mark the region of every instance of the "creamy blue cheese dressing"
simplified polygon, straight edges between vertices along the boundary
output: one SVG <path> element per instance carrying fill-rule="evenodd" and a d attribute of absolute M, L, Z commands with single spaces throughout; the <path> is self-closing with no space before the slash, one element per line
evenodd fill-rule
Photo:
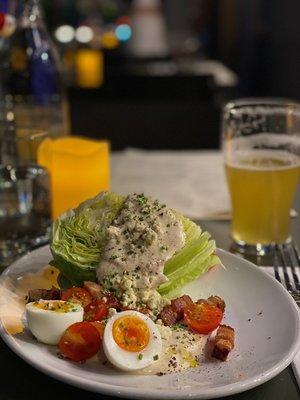
<path fill-rule="evenodd" d="M 156 290 L 159 285 L 167 281 L 167 277 L 163 273 L 165 262 L 173 256 L 176 251 L 183 247 L 185 240 L 185 236 L 181 222 L 177 218 L 173 211 L 157 201 L 140 194 L 134 194 L 128 196 L 120 213 L 108 230 L 108 240 L 103 252 L 97 274 L 98 280 L 108 289 L 114 291 L 124 307 L 133 308 L 145 307 L 157 312 L 167 303 Z"/>

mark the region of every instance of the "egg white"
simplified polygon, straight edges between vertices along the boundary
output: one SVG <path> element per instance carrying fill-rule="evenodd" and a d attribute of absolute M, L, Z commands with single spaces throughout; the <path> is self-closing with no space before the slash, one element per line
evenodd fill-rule
<path fill-rule="evenodd" d="M 155 323 L 147 316 L 139 312 L 130 310 L 122 312 L 116 314 L 108 320 L 104 331 L 103 342 L 103 350 L 108 360 L 115 366 L 126 371 L 136 371 L 156 362 L 156 356 L 160 357 L 162 349 L 162 344 L 161 335 Z M 135 352 L 127 351 L 118 346 L 113 337 L 113 332 L 112 332 L 114 321 L 124 316 L 130 316 L 137 317 L 143 320 L 149 328 L 150 334 L 149 344 L 141 351 Z M 139 357 L 141 354 L 141 360 Z"/>
<path fill-rule="evenodd" d="M 76 309 L 76 311 L 59 312 L 50 310 L 45 310 L 34 306 L 34 302 L 26 304 L 26 316 L 28 327 L 34 336 L 41 342 L 52 345 L 57 345 L 62 335 L 67 328 L 74 323 L 83 321 L 83 307 L 79 304 L 72 304 L 72 309 Z M 39 300 L 48 303 L 63 302 L 60 300 Z"/>

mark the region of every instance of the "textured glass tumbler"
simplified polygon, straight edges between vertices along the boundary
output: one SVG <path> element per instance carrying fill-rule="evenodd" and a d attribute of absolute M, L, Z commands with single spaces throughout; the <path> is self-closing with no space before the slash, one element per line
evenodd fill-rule
<path fill-rule="evenodd" d="M 50 232 L 51 220 L 51 203 L 50 180 L 48 171 L 44 168 L 36 164 L 36 157 L 37 149 L 46 136 L 46 132 L 44 131 L 29 129 L 23 129 L 15 130 L 11 124 L 4 121 L 0 125 L 0 267 L 6 267 L 20 255 L 29 250 L 48 241 Z"/>
<path fill-rule="evenodd" d="M 30 249 L 47 242 L 49 238 L 49 233 L 51 222 L 51 212 L 49 175 L 45 169 L 35 165 L 27 166 L 0 166 L 0 263 L 3 267 L 8 265 L 19 255 Z"/>

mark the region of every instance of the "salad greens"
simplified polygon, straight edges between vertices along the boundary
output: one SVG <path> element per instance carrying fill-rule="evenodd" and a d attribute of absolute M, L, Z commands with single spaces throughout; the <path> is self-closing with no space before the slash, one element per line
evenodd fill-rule
<path fill-rule="evenodd" d="M 95 270 L 99 263 L 101 252 L 105 243 L 106 233 L 107 229 L 117 215 L 123 204 L 125 198 L 114 193 L 110 192 L 103 192 L 93 198 L 86 201 L 79 205 L 76 209 L 68 211 L 59 217 L 54 223 L 52 229 L 52 238 L 50 247 L 53 257 L 52 265 L 58 268 L 74 285 L 82 283 L 85 280 L 96 280 Z"/>
<path fill-rule="evenodd" d="M 211 267 L 217 264 L 220 264 L 220 260 L 214 253 L 216 249 L 215 241 L 210 239 L 210 234 L 207 232 L 202 232 L 200 227 L 190 220 L 177 213 L 176 212 L 177 218 L 181 219 L 186 237 L 186 241 L 185 246 L 174 255 L 171 259 L 166 262 L 164 269 L 164 274 L 168 277 L 169 281 L 161 285 L 158 289 L 158 291 L 161 295 L 172 298 L 174 293 L 178 294 L 178 290 L 189 282 L 194 280 L 207 271 Z"/>
<path fill-rule="evenodd" d="M 53 256 L 52 264 L 60 270 L 64 276 L 70 280 L 73 285 L 79 285 L 85 280 L 96 280 L 96 268 L 98 267 L 102 251 L 106 241 L 107 230 L 122 208 L 125 198 L 111 192 L 103 192 L 79 205 L 76 209 L 70 210 L 59 217 L 54 223 L 52 229 L 51 251 Z M 186 238 L 185 244 L 171 259 L 166 262 L 163 273 L 168 277 L 169 281 L 159 286 L 158 291 L 161 295 L 171 298 L 186 284 L 203 274 L 211 267 L 221 262 L 215 254 L 216 245 L 207 232 L 202 232 L 201 228 L 189 219 L 174 211 L 177 217 L 183 225 Z"/>

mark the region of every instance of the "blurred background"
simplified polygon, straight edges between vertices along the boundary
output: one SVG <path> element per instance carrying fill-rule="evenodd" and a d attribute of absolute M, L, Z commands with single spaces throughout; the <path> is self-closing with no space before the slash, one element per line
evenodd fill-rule
<path fill-rule="evenodd" d="M 249 96 L 278 96 L 300 100 L 300 26 L 299 22 L 300 2 L 296 0 L 283 1 L 257 0 L 247 1 L 237 0 L 40 0 L 47 29 L 59 54 L 59 71 L 65 111 L 68 115 L 68 130 L 73 134 L 110 141 L 113 150 L 135 147 L 149 149 L 194 149 L 217 148 L 219 144 L 219 126 L 221 109 L 225 102 L 233 98 Z M 5 49 L 7 38 L 2 35 L 0 39 L 0 54 L 1 78 L 9 87 L 8 93 L 21 94 L 26 90 L 19 78 L 24 68 L 25 58 L 19 47 L 10 46 L 10 64 L 9 77 L 5 79 Z M 18 21 L 26 1 L 0 0 L 1 11 L 12 16 Z"/>

